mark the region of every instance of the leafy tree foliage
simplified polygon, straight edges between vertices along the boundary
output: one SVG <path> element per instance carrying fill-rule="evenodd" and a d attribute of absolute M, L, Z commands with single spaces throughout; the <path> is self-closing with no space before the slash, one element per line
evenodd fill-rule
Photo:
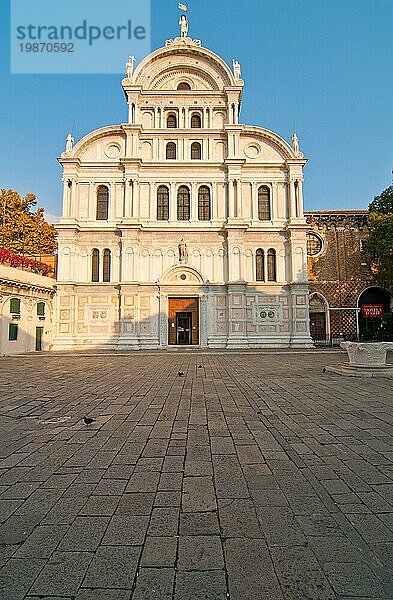
<path fill-rule="evenodd" d="M 28 194 L 23 198 L 15 191 L 11 190 L 1 189 L 0 200 L 0 246 L 17 253 L 34 255 L 47 254 L 52 254 L 55 250 L 57 246 L 56 241 L 56 233 L 54 227 L 45 221 L 44 214 L 44 208 L 39 208 L 35 209 L 37 203 L 35 194 Z"/>
<path fill-rule="evenodd" d="M 372 258 L 375 264 L 375 282 L 388 289 L 393 289 L 393 185 L 384 190 L 379 196 L 375 196 L 369 207 L 370 213 L 369 220 L 370 235 L 365 245 L 364 249 Z"/>

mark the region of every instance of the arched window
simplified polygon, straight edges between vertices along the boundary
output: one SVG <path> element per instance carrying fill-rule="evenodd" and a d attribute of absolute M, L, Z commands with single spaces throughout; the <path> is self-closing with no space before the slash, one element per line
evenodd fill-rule
<path fill-rule="evenodd" d="M 176 144 L 173 142 L 168 142 L 166 146 L 166 159 L 176 159 Z"/>
<path fill-rule="evenodd" d="M 199 114 L 193 114 L 191 118 L 191 128 L 201 128 L 202 126 L 201 118 Z"/>
<path fill-rule="evenodd" d="M 190 91 L 191 89 L 191 87 L 189 83 L 185 82 L 182 82 L 178 84 L 177 90 L 182 91 Z"/>
<path fill-rule="evenodd" d="M 106 282 L 110 282 L 111 280 L 111 251 L 108 249 L 104 249 L 103 254 L 103 281 Z"/>
<path fill-rule="evenodd" d="M 262 221 L 267 221 L 271 220 L 271 212 L 270 191 L 267 186 L 261 186 L 258 191 L 258 219 Z"/>
<path fill-rule="evenodd" d="M 20 299 L 16 298 L 11 298 L 10 301 L 10 313 L 13 314 L 20 315 L 21 313 L 21 303 Z"/>
<path fill-rule="evenodd" d="M 45 304 L 44 302 L 40 302 L 38 303 L 36 308 L 37 312 L 37 316 L 42 317 L 46 316 L 45 315 Z"/>
<path fill-rule="evenodd" d="M 190 219 L 190 189 L 186 186 L 180 186 L 178 190 L 177 201 L 177 219 L 180 221 L 185 221 Z"/>
<path fill-rule="evenodd" d="M 198 219 L 201 221 L 209 221 L 211 217 L 210 189 L 206 186 L 200 186 L 198 193 Z"/>
<path fill-rule="evenodd" d="M 191 146 L 191 159 L 194 160 L 200 160 L 202 156 L 201 145 L 199 142 L 193 142 Z"/>
<path fill-rule="evenodd" d="M 264 251 L 261 249 L 257 249 L 256 254 L 256 281 L 265 281 L 265 262 Z"/>
<path fill-rule="evenodd" d="M 273 249 L 269 249 L 267 253 L 267 261 L 268 281 L 276 282 L 275 281 L 277 280 L 276 269 L 276 251 Z"/>
<path fill-rule="evenodd" d="M 157 193 L 157 220 L 162 221 L 167 221 L 169 218 L 169 189 L 165 186 L 159 186 Z"/>
<path fill-rule="evenodd" d="M 107 220 L 109 212 L 109 190 L 107 186 L 99 186 L 97 192 L 97 196 L 96 219 L 98 220 Z"/>
<path fill-rule="evenodd" d="M 93 249 L 92 254 L 92 282 L 99 282 L 99 268 L 100 254 L 98 249 Z"/>
<path fill-rule="evenodd" d="M 177 128 L 177 118 L 175 114 L 172 113 L 167 116 L 167 128 Z"/>

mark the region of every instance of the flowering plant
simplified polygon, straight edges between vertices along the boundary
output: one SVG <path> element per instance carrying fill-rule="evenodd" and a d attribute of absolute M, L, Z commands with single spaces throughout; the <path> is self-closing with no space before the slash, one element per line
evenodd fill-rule
<path fill-rule="evenodd" d="M 50 266 L 46 264 L 24 256 L 15 253 L 11 251 L 6 248 L 0 248 L 0 264 L 8 264 L 10 267 L 19 268 L 43 275 L 47 275 L 54 270 Z"/>

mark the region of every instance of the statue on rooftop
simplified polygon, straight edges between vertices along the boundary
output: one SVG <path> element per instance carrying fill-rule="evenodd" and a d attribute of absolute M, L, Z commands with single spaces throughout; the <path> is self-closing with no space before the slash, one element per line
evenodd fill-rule
<path fill-rule="evenodd" d="M 132 78 L 134 69 L 134 66 L 136 59 L 134 56 L 131 56 L 130 55 L 129 60 L 126 64 L 126 70 L 127 78 L 130 79 Z"/>
<path fill-rule="evenodd" d="M 236 80 L 240 80 L 241 78 L 241 67 L 240 63 L 236 60 L 233 60 L 233 66 L 234 76 Z"/>
<path fill-rule="evenodd" d="M 75 142 L 74 138 L 71 133 L 69 133 L 66 139 L 66 153 L 68 153 L 72 151 L 74 142 Z"/>
<path fill-rule="evenodd" d="M 180 28 L 180 37 L 183 38 L 187 38 L 188 34 L 189 25 L 188 20 L 186 15 L 181 15 L 179 22 Z"/>

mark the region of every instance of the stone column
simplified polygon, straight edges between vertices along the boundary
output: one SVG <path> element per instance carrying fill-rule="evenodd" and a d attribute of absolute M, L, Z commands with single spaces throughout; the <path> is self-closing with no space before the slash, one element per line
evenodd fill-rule
<path fill-rule="evenodd" d="M 150 220 L 155 221 L 156 221 L 157 215 L 155 209 L 154 187 L 154 182 L 150 182 L 149 184 L 150 200 L 150 209 L 149 213 L 150 217 Z"/>
<path fill-rule="evenodd" d="M 290 214 L 290 218 L 292 219 L 296 218 L 296 201 L 295 188 L 294 181 L 291 179 L 288 185 L 289 185 L 289 198 Z"/>
<path fill-rule="evenodd" d="M 70 200 L 70 192 L 69 181 L 71 181 L 71 185 L 72 185 L 72 181 L 68 178 L 64 178 L 63 181 L 63 195 L 62 210 L 62 214 L 63 218 L 69 218 L 70 216 L 71 211 Z"/>
<path fill-rule="evenodd" d="M 252 181 L 251 185 L 252 205 L 252 220 L 257 221 L 258 221 L 258 194 L 257 183 Z"/>
<path fill-rule="evenodd" d="M 192 182 L 191 187 L 191 211 L 190 220 L 194 222 L 198 220 L 198 195 L 197 186 L 196 182 Z"/>
<path fill-rule="evenodd" d="M 130 218 L 132 214 L 132 206 L 131 185 L 132 181 L 127 178 L 124 181 L 124 196 L 123 217 L 126 218 Z"/>
<path fill-rule="evenodd" d="M 234 180 L 230 179 L 229 178 L 227 186 L 228 192 L 228 213 L 227 217 L 230 218 L 234 218 L 235 214 L 235 201 L 234 184 Z"/>
<path fill-rule="evenodd" d="M 175 184 L 174 182 L 170 182 L 170 197 L 169 216 L 169 220 L 173 222 L 177 220 L 177 212 L 176 208 L 177 208 Z"/>

